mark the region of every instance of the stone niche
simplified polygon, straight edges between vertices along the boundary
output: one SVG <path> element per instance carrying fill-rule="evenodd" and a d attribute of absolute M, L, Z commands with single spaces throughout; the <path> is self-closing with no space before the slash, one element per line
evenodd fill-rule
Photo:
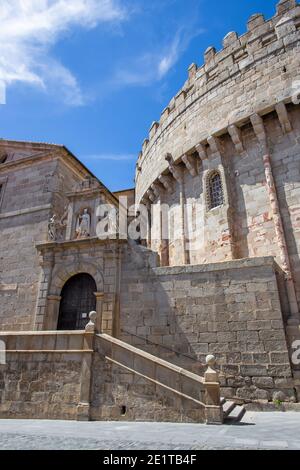
<path fill-rule="evenodd" d="M 53 216 L 48 226 L 49 239 L 47 243 L 40 243 L 36 245 L 39 255 L 41 272 L 35 320 L 35 330 L 56 330 L 58 326 L 58 319 L 62 297 L 62 291 L 67 282 L 77 275 L 89 275 L 95 283 L 95 290 L 97 318 L 97 330 L 112 334 L 115 305 L 117 270 L 119 265 L 120 247 L 122 243 L 119 239 L 100 239 L 97 235 L 97 224 L 100 219 L 96 214 L 98 207 L 102 204 L 112 204 L 116 206 L 117 202 L 107 190 L 95 178 L 87 178 L 76 185 L 73 191 L 67 194 L 68 206 L 65 217 L 66 222 Z M 64 233 L 62 237 L 56 237 L 57 231 L 55 227 L 55 223 L 62 224 Z M 108 205 L 104 209 L 108 209 Z"/>
<path fill-rule="evenodd" d="M 66 241 L 70 240 L 96 237 L 97 218 L 96 214 L 98 206 L 102 204 L 106 204 L 107 200 L 104 189 L 98 181 L 90 178 L 88 178 L 78 185 L 73 192 L 67 194 L 68 200 L 69 200 L 66 231 Z"/>

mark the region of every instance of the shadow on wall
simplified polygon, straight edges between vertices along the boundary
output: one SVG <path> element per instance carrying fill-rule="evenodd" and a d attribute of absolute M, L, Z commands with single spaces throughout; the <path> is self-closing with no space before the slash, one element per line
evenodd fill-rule
<path fill-rule="evenodd" d="M 141 248 L 136 246 L 124 252 L 121 286 L 121 299 L 120 338 L 133 345 L 200 375 L 204 374 L 206 354 L 215 354 L 219 368 L 223 396 L 252 400 L 257 399 L 272 400 L 273 392 L 282 386 L 287 400 L 294 399 L 294 390 L 288 386 L 288 377 L 291 377 L 291 372 L 280 300 L 273 257 L 240 260 L 216 264 L 160 268 L 149 266 L 146 249 L 139 255 L 144 257 L 144 267 L 135 263 L 135 252 Z"/>
<path fill-rule="evenodd" d="M 182 317 L 182 321 L 178 324 L 177 319 L 184 310 L 186 292 L 182 291 L 182 302 L 178 297 L 176 301 L 172 298 L 173 288 L 173 276 L 170 276 L 170 280 L 165 280 L 164 285 L 159 282 L 153 271 L 158 264 L 158 259 L 151 251 L 129 242 L 129 249 L 125 251 L 123 260 L 121 286 L 121 304 L 120 335 L 121 339 L 154 355 L 199 374 L 203 374 L 205 361 L 200 362 L 196 351 L 190 345 L 194 325 L 189 323 L 191 319 Z M 189 338 L 185 337 L 188 330 Z M 195 342 L 198 340 L 194 334 Z M 165 291 L 169 287 L 170 292 Z M 180 296 L 180 291 L 176 294 Z"/>

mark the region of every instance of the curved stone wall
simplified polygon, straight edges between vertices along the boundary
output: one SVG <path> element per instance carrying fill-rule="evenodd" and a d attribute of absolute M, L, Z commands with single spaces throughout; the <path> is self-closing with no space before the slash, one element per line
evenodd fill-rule
<path fill-rule="evenodd" d="M 258 13 L 249 19 L 247 33 L 240 37 L 232 31 L 223 40 L 224 47 L 218 54 L 212 46 L 205 52 L 205 63 L 200 69 L 194 64 L 190 66 L 188 81 L 163 112 L 160 120 L 151 126 L 149 138 L 145 140 L 137 163 L 136 174 L 136 202 L 146 204 L 149 214 L 147 246 L 160 254 L 161 266 L 211 263 L 263 256 L 274 256 L 285 274 L 291 314 L 298 315 L 300 302 L 300 203 L 300 7 L 295 0 L 280 0 L 275 16 L 267 21 Z M 212 175 L 216 175 L 222 196 L 215 194 L 210 182 Z M 167 207 L 165 217 L 161 215 L 163 204 Z M 219 198 L 220 202 L 214 205 L 211 197 Z"/>
<path fill-rule="evenodd" d="M 245 124 L 253 113 L 265 114 L 274 109 L 276 103 L 290 101 L 296 92 L 295 87 L 295 76 L 299 75 L 300 59 L 300 6 L 293 0 L 284 0 L 277 5 L 277 13 L 272 19 L 265 21 L 264 17 L 258 14 L 251 16 L 248 22 L 248 32 L 239 38 L 235 32 L 229 33 L 223 40 L 223 49 L 217 53 L 213 47 L 208 48 L 205 54 L 205 64 L 199 68 L 193 63 L 189 69 L 189 77 L 183 87 L 163 112 L 159 122 L 154 122 L 150 130 L 149 138 L 145 140 L 137 163 L 136 176 L 136 199 L 139 204 L 153 183 L 157 181 L 160 175 L 169 173 L 168 164 L 164 155 L 171 153 L 175 162 L 179 162 L 185 155 L 193 154 L 197 149 L 197 145 L 202 144 L 206 145 L 209 137 L 227 134 L 229 126 L 234 124 L 239 128 Z M 237 138 L 232 130 L 232 139 Z"/>

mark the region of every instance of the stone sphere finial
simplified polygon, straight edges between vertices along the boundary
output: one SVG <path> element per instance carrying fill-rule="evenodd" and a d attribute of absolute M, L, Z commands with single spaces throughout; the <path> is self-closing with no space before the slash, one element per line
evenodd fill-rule
<path fill-rule="evenodd" d="M 89 314 L 89 318 L 90 320 L 86 326 L 85 329 L 86 332 L 94 332 L 95 330 L 95 323 L 97 316 L 97 312 L 95 311 L 91 311 Z"/>
<path fill-rule="evenodd" d="M 216 363 L 216 359 L 214 355 L 207 355 L 206 358 L 206 363 L 209 367 L 213 367 Z"/>
<path fill-rule="evenodd" d="M 92 321 L 94 324 L 97 316 L 97 312 L 96 311 L 92 311 L 89 313 L 89 317 L 90 321 Z"/>

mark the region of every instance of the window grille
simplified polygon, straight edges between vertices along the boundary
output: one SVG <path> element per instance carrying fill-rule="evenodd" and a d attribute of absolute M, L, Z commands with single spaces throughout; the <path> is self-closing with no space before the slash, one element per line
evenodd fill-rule
<path fill-rule="evenodd" d="M 221 205 L 224 203 L 224 199 L 223 192 L 221 177 L 220 173 L 216 172 L 210 177 L 209 182 L 209 193 L 210 205 L 209 203 L 210 209 L 212 209 Z"/>

